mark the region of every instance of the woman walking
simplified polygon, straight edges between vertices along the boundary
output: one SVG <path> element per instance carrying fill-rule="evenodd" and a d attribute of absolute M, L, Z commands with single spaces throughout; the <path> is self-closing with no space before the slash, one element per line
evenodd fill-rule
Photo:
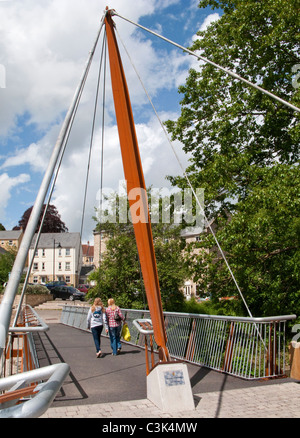
<path fill-rule="evenodd" d="M 97 358 L 101 357 L 101 335 L 103 328 L 103 324 L 105 324 L 106 333 L 108 331 L 108 327 L 107 327 L 105 311 L 102 302 L 100 298 L 96 298 L 93 304 L 89 310 L 87 318 L 87 325 L 88 329 L 91 329 L 96 349 L 96 354 Z"/>
<path fill-rule="evenodd" d="M 120 353 L 121 349 L 121 343 L 120 338 L 122 323 L 125 319 L 119 307 L 115 305 L 114 299 L 110 298 L 108 301 L 108 306 L 109 306 L 106 310 L 106 316 L 111 345 L 112 350 L 112 354 L 115 356 Z"/>

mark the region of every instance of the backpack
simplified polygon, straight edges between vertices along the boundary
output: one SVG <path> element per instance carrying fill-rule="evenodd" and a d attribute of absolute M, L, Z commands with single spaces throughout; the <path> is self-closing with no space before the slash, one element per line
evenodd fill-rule
<path fill-rule="evenodd" d="M 119 322 L 119 321 L 123 320 L 122 319 L 119 314 L 117 309 L 116 311 L 115 309 L 114 316 L 115 321 Z"/>

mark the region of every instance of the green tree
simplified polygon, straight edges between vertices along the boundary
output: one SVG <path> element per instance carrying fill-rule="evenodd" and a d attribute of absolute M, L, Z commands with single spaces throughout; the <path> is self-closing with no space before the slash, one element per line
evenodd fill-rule
<path fill-rule="evenodd" d="M 184 250 L 185 248 L 185 242 L 181 237 L 181 226 L 174 226 L 174 225 L 158 223 L 152 225 L 155 252 L 162 299 L 163 309 L 171 311 L 182 311 L 184 301 L 184 297 L 182 291 L 184 281 L 188 279 L 190 274 L 190 269 L 188 263 L 186 262 Z"/>
<path fill-rule="evenodd" d="M 208 216 L 221 211 L 234 209 L 236 199 L 247 197 L 249 181 L 255 167 L 271 166 L 279 162 L 293 164 L 299 160 L 299 115 L 284 105 L 209 65 L 200 63 L 199 69 L 192 69 L 185 85 L 179 88 L 179 92 L 183 94 L 181 114 L 177 121 L 167 121 L 167 126 L 172 135 L 183 143 L 184 150 L 192 154 L 191 164 L 187 172 L 194 186 L 205 188 L 206 211 Z M 191 49 L 199 52 L 205 57 L 235 72 L 279 96 L 300 106 L 300 88 L 293 87 L 293 67 L 300 63 L 299 54 L 299 14 L 295 13 L 298 3 L 294 0 L 267 0 L 261 3 L 255 0 L 241 1 L 208 1 L 200 1 L 200 7 L 208 6 L 223 8 L 224 12 L 220 19 L 210 25 L 206 31 L 198 32 L 199 37 Z M 186 182 L 182 177 L 169 178 L 180 187 L 186 187 Z"/>
<path fill-rule="evenodd" d="M 109 221 L 104 223 L 98 224 L 96 228 L 107 236 L 106 249 L 100 268 L 89 278 L 97 281 L 97 286 L 90 292 L 90 296 L 99 296 L 104 300 L 112 296 L 117 300 L 119 306 L 130 308 L 142 308 L 147 307 L 147 300 L 144 288 L 133 226 L 130 222 L 125 224 L 118 221 L 119 213 L 117 211 L 116 222 Z M 183 249 L 184 243 L 180 237 L 181 226 L 160 223 L 152 223 L 152 230 L 159 278 L 163 308 L 167 310 L 181 310 L 184 301 L 181 289 L 189 273 L 189 268 L 184 259 Z"/>
<path fill-rule="evenodd" d="M 224 249 L 243 292 L 251 304 L 254 314 L 263 315 L 288 310 L 294 313 L 299 295 L 299 286 L 295 272 L 299 272 L 299 210 L 296 206 L 299 195 L 299 169 L 296 164 L 299 159 L 299 113 L 207 64 L 200 63 L 199 68 L 191 70 L 186 82 L 179 90 L 183 95 L 181 114 L 177 121 L 168 121 L 166 125 L 172 136 L 182 142 L 184 150 L 192 155 L 187 174 L 194 187 L 205 188 L 205 209 L 208 219 L 215 218 L 218 239 Z M 200 7 L 210 6 L 223 9 L 220 19 L 199 34 L 191 50 L 199 51 L 202 55 L 299 107 L 300 103 L 300 88 L 294 85 L 295 65 L 299 64 L 299 17 L 296 0 L 234 1 L 203 0 L 199 2 Z M 229 274 L 215 249 L 215 243 L 211 235 L 199 245 L 210 249 L 210 255 L 204 252 L 200 261 L 195 261 L 195 277 L 217 297 L 237 293 Z M 188 183 L 181 177 L 169 178 L 174 185 L 184 189 Z"/>
<path fill-rule="evenodd" d="M 260 170 L 262 181 L 260 185 L 256 185 L 246 200 L 237 203 L 235 212 L 229 220 L 221 217 L 216 221 L 220 230 L 216 234 L 239 286 L 253 315 L 256 316 L 286 314 L 300 314 L 300 252 L 299 248 L 300 234 L 300 219 L 299 215 L 300 207 L 299 191 L 300 185 L 300 174 L 297 168 L 286 165 L 278 165 L 271 168 Z M 203 249 L 210 247 L 210 254 L 204 250 L 201 257 L 190 257 L 194 265 L 195 279 L 216 299 L 226 296 L 239 296 L 236 288 L 222 256 L 216 248 L 213 237 L 210 233 L 196 245 Z M 246 310 L 240 300 L 231 302 L 239 314 L 246 314 Z"/>
<path fill-rule="evenodd" d="M 17 251 L 14 249 L 8 249 L 5 254 L 0 254 L 0 286 L 2 287 L 4 283 L 8 281 L 9 275 L 11 271 L 16 255 Z"/>
<path fill-rule="evenodd" d="M 118 304 L 123 307 L 130 308 L 143 308 L 143 292 L 140 277 L 136 245 L 132 231 L 125 232 L 116 227 L 114 233 L 109 235 L 106 244 L 106 251 L 104 255 L 99 268 L 90 278 L 97 280 L 97 285 L 92 291 L 92 296 L 100 296 L 104 302 L 111 297 L 115 298 Z"/>

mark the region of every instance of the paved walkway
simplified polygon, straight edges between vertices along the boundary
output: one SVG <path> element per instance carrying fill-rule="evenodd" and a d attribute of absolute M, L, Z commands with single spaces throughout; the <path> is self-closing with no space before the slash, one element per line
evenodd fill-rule
<path fill-rule="evenodd" d="M 216 418 L 300 418 L 300 388 L 298 383 L 286 383 L 284 384 L 244 389 L 229 390 L 223 393 L 215 392 L 200 394 L 195 396 L 196 408 L 194 411 L 183 412 L 174 414 L 163 413 L 147 399 L 135 400 L 111 403 L 89 404 L 77 406 L 57 407 L 51 407 L 41 418 L 153 418 L 175 418 L 179 419 Z"/>
<path fill-rule="evenodd" d="M 173 414 L 164 413 L 146 398 L 146 380 L 144 350 L 128 345 L 124 345 L 121 356 L 111 357 L 109 342 L 105 337 L 102 342 L 103 358 L 96 359 L 91 334 L 86 332 L 60 324 L 60 311 L 40 309 L 39 313 L 49 325 L 50 329 L 41 339 L 40 355 L 45 364 L 66 361 L 71 367 L 70 378 L 65 381 L 60 394 L 58 394 L 52 405 L 41 418 L 91 418 L 114 419 L 142 419 L 152 425 L 154 419 L 172 418 L 178 420 L 208 418 L 300 418 L 300 382 L 289 378 L 255 382 L 247 381 L 192 365 L 188 365 L 190 379 L 195 402 L 195 410 Z"/>

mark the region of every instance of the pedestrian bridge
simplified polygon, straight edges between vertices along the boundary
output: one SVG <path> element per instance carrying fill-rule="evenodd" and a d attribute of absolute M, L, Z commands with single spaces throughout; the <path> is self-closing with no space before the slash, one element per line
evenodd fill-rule
<path fill-rule="evenodd" d="M 120 356 L 112 356 L 108 337 L 102 336 L 102 357 L 97 360 L 92 335 L 86 329 L 87 306 L 65 305 L 59 320 L 46 324 L 42 318 L 42 313 L 29 308 L 24 327 L 14 327 L 7 350 L 5 367 L 2 363 L 3 377 L 0 381 L 3 392 L 0 415 L 4 417 L 11 416 L 40 416 L 51 406 L 68 406 L 105 403 L 143 399 L 147 399 L 146 380 L 145 351 L 142 340 L 132 322 L 136 319 L 150 316 L 144 311 L 123 310 L 130 328 L 132 337 L 130 343 L 124 343 Z M 258 319 L 249 322 L 249 318 L 212 317 L 207 315 L 192 315 L 173 313 L 164 313 L 170 353 L 176 359 L 186 360 L 193 394 L 271 384 L 277 381 L 275 377 L 284 376 L 285 364 L 282 357 L 285 346 L 285 324 L 289 317 L 278 317 L 271 321 Z M 38 396 L 49 396 L 49 401 L 40 403 Z M 273 380 L 264 380 L 267 374 Z M 16 398 L 24 401 L 17 405 Z M 25 406 L 31 403 L 31 407 L 26 411 Z M 31 408 L 35 399 L 39 401 Z M 33 354 L 29 357 L 28 353 L 32 350 Z M 261 369 L 261 376 L 257 375 Z"/>

